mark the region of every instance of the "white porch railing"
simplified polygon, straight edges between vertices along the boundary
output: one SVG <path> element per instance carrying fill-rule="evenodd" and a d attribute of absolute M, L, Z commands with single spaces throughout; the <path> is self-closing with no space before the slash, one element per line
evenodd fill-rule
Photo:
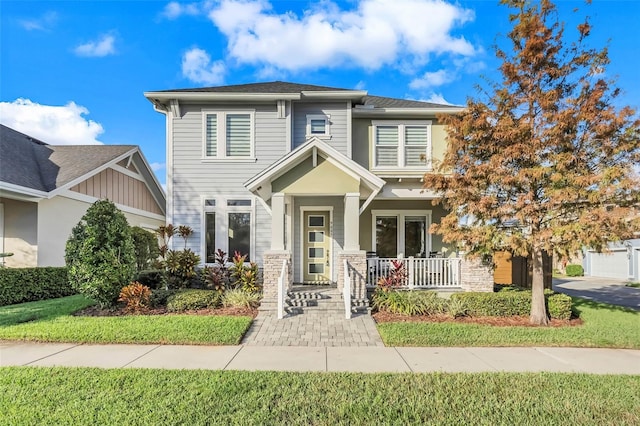
<path fill-rule="evenodd" d="M 344 271 L 343 298 L 345 310 L 345 319 L 351 319 L 351 286 L 352 278 L 349 269 L 348 263 L 346 258 L 343 263 Z"/>
<path fill-rule="evenodd" d="M 405 283 L 402 287 L 409 288 L 443 288 L 460 287 L 460 278 L 461 258 L 379 258 L 375 257 L 367 259 L 367 286 L 376 286 L 380 278 L 387 277 L 393 270 L 393 266 L 392 261 L 403 262 L 407 275 Z"/>
<path fill-rule="evenodd" d="M 287 260 L 283 260 L 283 264 L 280 275 L 278 279 L 277 285 L 278 289 L 277 308 L 277 319 L 283 319 L 284 315 L 284 311 L 285 299 L 287 295 L 287 290 L 285 286 L 288 270 L 288 264 Z"/>

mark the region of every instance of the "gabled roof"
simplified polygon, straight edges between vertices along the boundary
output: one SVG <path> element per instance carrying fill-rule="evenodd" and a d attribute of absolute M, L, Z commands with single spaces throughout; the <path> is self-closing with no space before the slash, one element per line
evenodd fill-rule
<path fill-rule="evenodd" d="M 341 170 L 359 179 L 360 181 L 370 192 L 367 203 L 374 198 L 385 184 L 385 181 L 357 163 L 344 155 L 320 139 L 314 136 L 309 139 L 303 144 L 287 154 L 271 165 L 244 183 L 244 185 L 249 191 L 262 197 L 266 202 L 271 196 L 271 182 L 283 175 L 307 158 L 317 152 L 322 156 L 328 159 L 338 166 Z"/>
<path fill-rule="evenodd" d="M 165 197 L 164 192 L 138 147 L 134 145 L 50 145 L 8 127 L 0 124 L 0 188 L 21 194 L 43 198 L 50 198 L 58 192 L 92 176 L 126 158 L 136 158 L 141 173 L 147 181 L 152 191 L 164 209 Z"/>
<path fill-rule="evenodd" d="M 45 192 L 50 192 L 74 180 L 127 153 L 137 150 L 137 146 L 129 145 L 86 145 L 60 146 L 50 145 L 0 124 L 0 181 L 27 188 Z"/>

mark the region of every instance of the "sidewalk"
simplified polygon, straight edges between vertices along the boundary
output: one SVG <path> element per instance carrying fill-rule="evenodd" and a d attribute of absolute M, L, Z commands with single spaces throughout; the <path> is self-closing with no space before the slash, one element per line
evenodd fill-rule
<path fill-rule="evenodd" d="M 361 347 L 304 347 L 210 346 L 148 345 L 87 345 L 51 343 L 0 342 L 0 367 L 11 366 L 65 366 L 74 367 L 183 369 L 296 371 L 335 372 L 340 371 L 363 372 L 567 372 L 605 374 L 640 374 L 640 350 L 583 348 L 529 347 L 496 348 L 480 347 L 457 348 Z"/>

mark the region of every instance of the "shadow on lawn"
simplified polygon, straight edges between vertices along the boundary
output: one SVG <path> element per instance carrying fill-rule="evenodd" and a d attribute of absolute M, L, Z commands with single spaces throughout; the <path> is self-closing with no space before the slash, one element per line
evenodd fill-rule
<path fill-rule="evenodd" d="M 590 308 L 600 310 L 605 310 L 609 312 L 631 313 L 636 315 L 640 315 L 640 312 L 629 307 L 618 306 L 605 303 L 597 302 L 592 300 L 586 299 L 579 297 L 572 297 L 573 301 L 572 309 L 577 316 L 579 316 L 583 313 L 581 308 Z"/>

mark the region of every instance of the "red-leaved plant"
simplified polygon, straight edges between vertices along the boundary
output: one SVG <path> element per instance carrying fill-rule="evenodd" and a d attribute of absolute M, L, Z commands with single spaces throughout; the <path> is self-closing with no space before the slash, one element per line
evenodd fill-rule
<path fill-rule="evenodd" d="M 401 287 L 405 285 L 408 277 L 408 274 L 403 261 L 399 260 L 391 260 L 391 267 L 388 274 L 386 276 L 380 277 L 377 283 L 378 287 L 383 291 L 389 291 L 393 289 Z"/>

